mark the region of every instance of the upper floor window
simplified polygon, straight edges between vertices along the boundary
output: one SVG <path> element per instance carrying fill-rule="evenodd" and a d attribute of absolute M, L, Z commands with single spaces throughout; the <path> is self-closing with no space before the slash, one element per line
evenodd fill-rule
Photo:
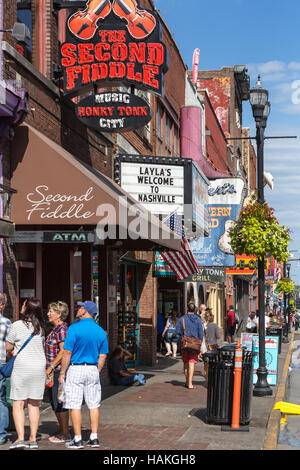
<path fill-rule="evenodd" d="M 26 45 L 19 43 L 17 47 L 18 52 L 30 61 L 32 60 L 32 17 L 31 4 L 31 0 L 17 0 L 17 20 L 22 23 L 23 23 L 29 28 L 30 34 L 30 44 Z"/>

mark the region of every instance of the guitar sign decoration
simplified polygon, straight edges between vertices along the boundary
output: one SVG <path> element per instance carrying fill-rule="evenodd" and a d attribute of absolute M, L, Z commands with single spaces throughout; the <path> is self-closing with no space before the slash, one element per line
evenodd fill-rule
<path fill-rule="evenodd" d="M 64 78 L 64 93 L 73 96 L 78 95 L 82 89 L 93 89 L 94 85 L 102 86 L 116 86 L 120 85 L 133 86 L 149 91 L 158 95 L 163 95 L 164 87 L 164 75 L 168 69 L 168 51 L 162 41 L 162 31 L 160 21 L 157 13 L 142 8 L 137 0 L 91 0 L 86 3 L 86 9 L 74 13 L 67 19 L 66 40 L 60 47 L 60 64 L 63 70 Z"/>

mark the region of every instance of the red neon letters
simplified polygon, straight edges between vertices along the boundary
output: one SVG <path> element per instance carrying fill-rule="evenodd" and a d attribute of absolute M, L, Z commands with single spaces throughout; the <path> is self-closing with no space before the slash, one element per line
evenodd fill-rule
<path fill-rule="evenodd" d="M 66 82 L 65 87 L 66 92 L 76 90 L 80 87 L 99 81 L 124 81 L 128 80 L 137 84 L 146 86 L 158 91 L 160 87 L 160 67 L 164 65 L 165 59 L 165 50 L 163 44 L 159 43 L 150 43 L 142 42 L 138 43 L 130 42 L 126 42 L 126 31 L 102 31 L 98 32 L 102 42 L 94 43 L 80 43 L 76 44 L 68 42 L 63 44 L 61 48 L 61 64 L 65 71 Z"/>

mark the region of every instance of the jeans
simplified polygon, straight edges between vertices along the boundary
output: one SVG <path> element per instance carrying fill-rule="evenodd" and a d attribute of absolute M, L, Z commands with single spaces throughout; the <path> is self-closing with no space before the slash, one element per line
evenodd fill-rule
<path fill-rule="evenodd" d="M 0 442 L 6 439 L 7 435 L 7 429 L 9 425 L 9 411 L 7 402 L 6 397 L 6 378 L 3 377 L 1 373 L 0 374 Z M 1 362 L 0 362 L 0 367 L 5 364 Z"/>
<path fill-rule="evenodd" d="M 121 385 L 131 385 L 135 382 L 140 382 L 140 385 L 145 385 L 144 375 L 140 374 L 135 374 L 137 375 L 133 375 L 122 377 L 120 381 L 121 383 Z"/>

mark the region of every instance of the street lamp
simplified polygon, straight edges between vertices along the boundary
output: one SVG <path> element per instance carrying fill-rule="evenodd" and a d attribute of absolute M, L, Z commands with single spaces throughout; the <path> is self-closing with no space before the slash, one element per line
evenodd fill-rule
<path fill-rule="evenodd" d="M 254 118 L 256 122 L 256 134 L 257 156 L 257 180 L 258 202 L 263 205 L 264 201 L 264 134 L 270 110 L 270 103 L 268 100 L 268 91 L 264 89 L 261 83 L 260 76 L 258 76 L 258 80 L 256 84 L 250 91 L 250 101 Z M 267 376 L 268 372 L 266 367 L 265 354 L 265 306 L 264 302 L 265 282 L 265 270 L 264 259 L 258 259 L 258 295 L 259 317 L 259 366 L 257 370 L 257 381 L 254 387 L 253 394 L 256 396 L 265 396 L 272 395 L 272 391 L 267 381 Z"/>

